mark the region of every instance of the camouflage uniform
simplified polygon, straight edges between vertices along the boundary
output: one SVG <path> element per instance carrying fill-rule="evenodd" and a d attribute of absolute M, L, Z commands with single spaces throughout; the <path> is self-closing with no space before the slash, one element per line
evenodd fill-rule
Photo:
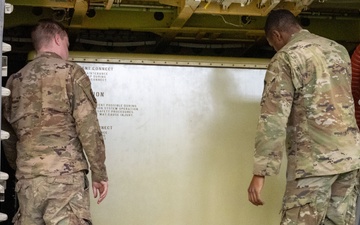
<path fill-rule="evenodd" d="M 3 111 L 5 119 L 12 127 L 18 139 L 16 146 L 17 152 L 9 143 L 5 143 L 5 150 L 7 157 L 17 153 L 16 162 L 16 176 L 18 180 L 17 187 L 20 203 L 20 216 L 18 220 L 22 224 L 42 224 L 29 221 L 27 217 L 35 213 L 26 214 L 31 211 L 30 207 L 42 209 L 40 205 L 31 205 L 35 200 L 31 198 L 39 198 L 38 194 L 30 195 L 32 189 L 36 193 L 42 193 L 46 195 L 41 198 L 50 198 L 46 192 L 37 191 L 32 184 L 41 182 L 43 190 L 51 190 L 54 186 L 58 186 L 57 190 L 52 190 L 52 194 L 66 191 L 65 196 L 74 196 L 72 199 L 68 198 L 70 206 L 76 207 L 77 216 L 90 221 L 89 204 L 88 197 L 80 198 L 76 195 L 89 195 L 88 190 L 84 190 L 86 178 L 83 173 L 88 171 L 88 162 L 89 162 L 93 182 L 108 181 L 105 164 L 105 149 L 103 137 L 99 126 L 96 111 L 97 102 L 92 93 L 90 80 L 83 69 L 77 64 L 63 60 L 57 54 L 48 52 L 41 54 L 18 72 L 9 77 L 6 87 L 11 90 L 11 96 L 3 99 Z M 47 213 L 56 212 L 58 205 L 53 208 L 46 208 Z M 63 223 L 67 224 L 80 224 L 78 223 Z M 50 225 L 59 223 L 46 223 Z"/>
<path fill-rule="evenodd" d="M 321 224 L 331 216 L 332 210 L 328 200 L 339 202 L 338 196 L 342 196 L 342 210 L 348 211 L 354 208 L 354 199 L 347 198 L 350 194 L 356 200 L 357 171 L 360 167 L 360 158 L 359 133 L 354 114 L 354 103 L 351 91 L 351 65 L 347 49 L 333 41 L 312 34 L 305 29 L 293 35 L 288 43 L 272 58 L 266 74 L 263 94 L 261 102 L 261 112 L 257 130 L 254 157 L 255 161 L 253 174 L 257 175 L 266 176 L 277 174 L 280 168 L 283 150 L 286 149 L 288 165 L 287 170 L 287 184 L 283 207 L 284 216 L 281 224 Z M 299 214 L 300 220 L 306 217 L 321 219 L 304 222 L 290 222 L 296 220 Z M 300 213 L 292 216 L 285 212 L 296 207 Z M 341 184 L 347 187 L 345 194 L 335 188 Z M 347 214 L 354 218 L 355 212 L 351 211 Z M 349 223 L 329 223 L 332 224 L 353 224 Z M 322 209 L 319 201 L 324 203 Z M 308 182 L 312 185 L 301 185 Z M 333 195 L 329 196 L 332 188 Z M 310 206 L 310 212 L 306 207 Z M 349 199 L 344 203 L 344 199 Z"/>

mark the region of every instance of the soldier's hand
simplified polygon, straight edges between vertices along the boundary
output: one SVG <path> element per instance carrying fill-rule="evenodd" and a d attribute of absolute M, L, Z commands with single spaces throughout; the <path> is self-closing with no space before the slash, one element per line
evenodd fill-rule
<path fill-rule="evenodd" d="M 253 204 L 257 206 L 262 205 L 265 203 L 262 201 L 260 196 L 262 188 L 263 188 L 265 180 L 265 178 L 264 176 L 260 176 L 254 175 L 248 189 L 248 200 Z"/>
<path fill-rule="evenodd" d="M 103 181 L 99 182 L 92 182 L 92 185 L 94 198 L 97 198 L 99 194 L 99 198 L 97 202 L 99 205 L 106 196 L 108 191 L 108 182 L 106 181 Z"/>

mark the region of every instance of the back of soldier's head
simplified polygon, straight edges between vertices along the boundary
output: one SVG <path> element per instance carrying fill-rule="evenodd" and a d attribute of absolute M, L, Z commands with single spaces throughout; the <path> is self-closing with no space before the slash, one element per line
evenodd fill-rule
<path fill-rule="evenodd" d="M 266 21 L 264 31 L 265 29 L 265 35 L 268 36 L 271 32 L 271 31 L 275 30 L 283 32 L 290 32 L 294 29 L 298 29 L 301 28 L 301 27 L 293 13 L 292 14 L 289 10 L 283 9 L 276 9 L 278 10 L 273 10 L 269 13 Z"/>
<path fill-rule="evenodd" d="M 51 19 L 41 19 L 33 29 L 31 35 L 33 44 L 36 51 L 38 51 L 42 48 L 48 46 L 50 42 L 55 36 L 57 34 L 61 36 L 62 38 L 68 35 L 67 34 L 67 33 L 64 26 L 62 24 Z"/>

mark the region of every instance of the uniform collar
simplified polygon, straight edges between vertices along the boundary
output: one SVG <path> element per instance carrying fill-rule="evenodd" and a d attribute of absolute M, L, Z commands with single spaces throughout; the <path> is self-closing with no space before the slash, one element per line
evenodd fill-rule
<path fill-rule="evenodd" d="M 36 57 L 36 58 L 43 57 L 48 57 L 61 58 L 59 55 L 53 52 L 40 52 L 42 53 L 38 53 Z"/>

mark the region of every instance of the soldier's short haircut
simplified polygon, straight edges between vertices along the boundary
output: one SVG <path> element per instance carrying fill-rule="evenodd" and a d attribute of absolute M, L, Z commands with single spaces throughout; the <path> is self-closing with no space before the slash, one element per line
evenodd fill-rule
<path fill-rule="evenodd" d="M 278 10 L 273 10 L 269 13 L 266 21 L 264 31 L 265 29 L 265 35 L 268 36 L 273 30 L 282 31 L 286 31 L 290 30 L 295 27 L 300 27 L 300 25 L 297 19 L 294 15 L 293 13 L 288 10 L 284 9 L 276 9 Z"/>
<path fill-rule="evenodd" d="M 54 20 L 50 19 L 40 19 L 33 29 L 31 35 L 32 40 L 34 48 L 37 52 L 42 46 L 46 46 L 53 37 L 57 34 L 59 34 L 62 38 L 68 35 L 67 34 L 65 27 L 60 23 Z"/>

